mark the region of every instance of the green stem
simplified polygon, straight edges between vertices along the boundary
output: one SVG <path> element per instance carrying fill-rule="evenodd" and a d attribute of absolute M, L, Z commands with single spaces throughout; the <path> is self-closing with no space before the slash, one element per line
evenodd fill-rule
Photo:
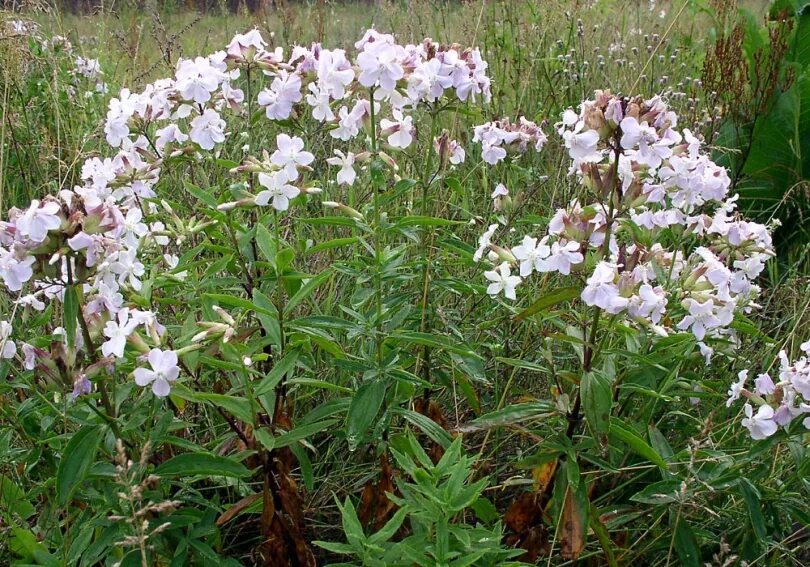
<path fill-rule="evenodd" d="M 379 369 L 383 367 L 382 345 L 383 341 L 382 308 L 381 254 L 380 246 L 381 242 L 379 200 L 379 191 L 372 172 L 372 178 L 371 182 L 373 198 L 374 220 L 374 245 L 375 267 L 374 277 L 376 312 L 376 356 Z M 372 169 L 376 167 L 378 146 L 374 94 L 374 87 L 369 89 L 370 97 L 371 146 L 372 152 Z"/>

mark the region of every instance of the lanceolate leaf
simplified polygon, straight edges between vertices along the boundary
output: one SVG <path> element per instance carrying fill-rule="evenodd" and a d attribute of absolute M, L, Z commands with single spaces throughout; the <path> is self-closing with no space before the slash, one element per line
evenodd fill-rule
<path fill-rule="evenodd" d="M 584 374 L 581 383 L 581 391 L 582 405 L 588 425 L 593 435 L 599 438 L 601 442 L 606 442 L 605 434 L 608 430 L 613 397 L 611 381 L 599 371 L 592 371 Z"/>
<path fill-rule="evenodd" d="M 519 321 L 568 300 L 578 297 L 581 291 L 579 287 L 571 286 L 557 289 L 539 298 L 529 307 L 514 317 L 515 320 Z"/>
<path fill-rule="evenodd" d="M 207 476 L 246 477 L 250 471 L 242 464 L 229 458 L 214 455 L 206 453 L 185 453 L 172 458 L 157 467 L 155 474 L 165 478 L 178 477 Z"/>
<path fill-rule="evenodd" d="M 56 478 L 56 492 L 57 500 L 60 505 L 66 504 L 74 492 L 87 476 L 88 471 L 93 463 L 95 455 L 101 440 L 104 429 L 98 425 L 86 425 L 73 435 L 65 448 L 64 453 L 59 462 Z"/>
<path fill-rule="evenodd" d="M 75 284 L 65 287 L 64 301 L 63 305 L 64 325 L 68 345 L 72 347 L 75 342 L 79 314 L 79 303 L 77 291 Z"/>
<path fill-rule="evenodd" d="M 385 382 L 378 380 L 362 385 L 353 399 L 349 408 L 347 416 L 347 437 L 350 448 L 355 447 L 370 428 L 382 405 L 386 390 Z"/>
<path fill-rule="evenodd" d="M 675 550 L 681 565 L 685 567 L 699 567 L 702 565 L 699 545 L 692 529 L 683 516 L 682 512 L 679 508 L 678 511 L 671 514 L 671 521 L 675 522 L 673 534 L 673 541 Z"/>
<path fill-rule="evenodd" d="M 667 470 L 667 464 L 661 456 L 634 431 L 617 418 L 611 418 L 610 423 L 609 435 L 611 439 L 615 439 L 625 443 L 636 453 L 665 470 Z"/>
<path fill-rule="evenodd" d="M 272 369 L 259 383 L 253 392 L 257 396 L 268 393 L 280 382 L 283 377 L 291 372 L 294 367 L 299 355 L 298 350 L 292 350 L 283 358 L 275 363 Z"/>

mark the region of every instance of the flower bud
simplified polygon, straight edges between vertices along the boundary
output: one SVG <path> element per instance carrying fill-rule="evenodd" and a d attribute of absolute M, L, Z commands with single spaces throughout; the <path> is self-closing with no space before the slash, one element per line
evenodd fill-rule
<path fill-rule="evenodd" d="M 322 201 L 322 205 L 327 208 L 336 209 L 345 214 L 359 220 L 363 220 L 364 216 L 358 211 L 348 206 L 338 202 L 330 201 Z"/>

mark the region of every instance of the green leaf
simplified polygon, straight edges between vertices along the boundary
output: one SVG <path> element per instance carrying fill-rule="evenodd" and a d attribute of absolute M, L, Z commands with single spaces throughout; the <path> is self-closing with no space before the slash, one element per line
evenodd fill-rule
<path fill-rule="evenodd" d="M 275 261 L 277 272 L 281 275 L 287 267 L 291 264 L 295 257 L 295 250 L 291 248 L 287 247 L 282 249 L 277 252 Z"/>
<path fill-rule="evenodd" d="M 395 225 L 399 227 L 426 226 L 446 226 L 462 224 L 464 222 L 436 217 L 413 215 L 400 218 L 395 224 Z"/>
<path fill-rule="evenodd" d="M 667 471 L 667 464 L 661 456 L 634 431 L 628 427 L 618 418 L 610 417 L 609 438 L 621 441 L 628 445 L 634 452 L 660 467 L 660 468 Z"/>
<path fill-rule="evenodd" d="M 242 464 L 231 459 L 206 453 L 185 453 L 174 457 L 163 463 L 155 469 L 155 474 L 162 477 L 189 477 L 202 475 L 209 476 L 244 477 L 249 474 L 249 470 Z"/>
<path fill-rule="evenodd" d="M 604 445 L 607 441 L 606 434 L 610 425 L 610 417 L 613 401 L 612 382 L 600 372 L 592 371 L 584 374 L 580 385 L 583 410 L 591 433 Z"/>
<path fill-rule="evenodd" d="M 555 410 L 555 406 L 549 402 L 528 402 L 522 403 L 511 404 L 499 410 L 496 410 L 483 415 L 471 422 L 470 424 L 459 427 L 460 432 L 468 432 L 489 429 L 494 427 L 505 426 L 517 423 L 523 423 L 532 419 L 548 418 Z"/>
<path fill-rule="evenodd" d="M 765 541 L 768 534 L 761 508 L 760 494 L 748 478 L 744 477 L 740 479 L 740 488 L 748 510 L 753 530 L 757 538 L 761 541 Z"/>
<path fill-rule="evenodd" d="M 548 373 L 549 369 L 539 364 L 523 360 L 503 357 L 496 357 L 497 361 L 507 365 L 535 372 Z"/>
<path fill-rule="evenodd" d="M 217 200 L 214 196 L 195 185 L 187 181 L 184 182 L 184 187 L 188 193 L 211 208 L 216 209 L 218 204 Z"/>
<path fill-rule="evenodd" d="M 529 307 L 514 317 L 517 322 L 528 317 L 565 301 L 578 297 L 581 291 L 579 287 L 570 286 L 557 289 L 549 293 L 544 295 L 538 299 Z"/>
<path fill-rule="evenodd" d="M 680 561 L 680 565 L 687 567 L 701 567 L 702 564 L 699 546 L 696 538 L 691 528 L 679 511 L 675 516 L 676 523 L 673 535 L 673 539 L 674 547 Z"/>
<path fill-rule="evenodd" d="M 392 413 L 400 415 L 424 432 L 429 438 L 446 449 L 452 443 L 452 439 L 449 433 L 430 418 L 422 414 L 408 409 L 398 408 L 393 408 Z"/>
<path fill-rule="evenodd" d="M 198 392 L 193 395 L 198 400 L 207 401 L 223 409 L 244 422 L 253 425 L 253 414 L 251 410 L 249 401 L 245 398 L 213 393 L 200 393 Z"/>
<path fill-rule="evenodd" d="M 289 299 L 284 307 L 284 314 L 286 315 L 290 313 L 320 285 L 331 275 L 331 271 L 327 269 L 319 274 L 307 280 L 307 282 L 301 286 L 295 294 Z"/>
<path fill-rule="evenodd" d="M 306 250 L 306 254 L 309 255 L 326 250 L 354 244 L 358 242 L 359 238 L 357 237 L 349 237 L 345 238 L 338 238 L 326 241 L 315 245 Z"/>
<path fill-rule="evenodd" d="M 62 507 L 66 504 L 76 489 L 85 479 L 92 464 L 103 434 L 103 428 L 98 425 L 86 425 L 73 435 L 66 446 L 58 467 L 56 477 L 56 489 L 57 501 Z"/>
<path fill-rule="evenodd" d="M 281 347 L 281 330 L 276 307 L 270 298 L 258 289 L 254 289 L 253 294 L 253 303 L 256 307 L 256 314 L 267 336 L 272 340 L 274 345 Z"/>
<path fill-rule="evenodd" d="M 475 357 L 482 358 L 470 348 L 454 339 L 450 337 L 415 331 L 399 330 L 391 334 L 392 338 L 412 343 L 429 346 L 464 355 L 471 355 Z"/>
<path fill-rule="evenodd" d="M 609 567 L 618 567 L 619 563 L 616 559 L 613 547 L 613 542 L 606 527 L 602 521 L 598 509 L 591 502 L 590 506 L 589 521 L 591 529 L 597 537 L 602 548 L 607 563 Z"/>
<path fill-rule="evenodd" d="M 275 448 L 275 439 L 272 434 L 263 428 L 254 429 L 254 436 L 266 450 L 270 451 Z"/>
<path fill-rule="evenodd" d="M 280 360 L 276 361 L 270 372 L 259 382 L 254 391 L 254 395 L 259 396 L 270 392 L 280 382 L 283 377 L 291 372 L 294 368 L 299 355 L 299 350 L 292 350 Z"/>
<path fill-rule="evenodd" d="M 206 293 L 202 295 L 204 299 L 209 300 L 215 305 L 239 308 L 249 312 L 253 311 L 259 314 L 270 316 L 274 315 L 275 308 L 273 306 L 272 310 L 257 305 L 245 299 L 226 294 Z"/>
<path fill-rule="evenodd" d="M 23 489 L 16 484 L 10 479 L 5 476 L 0 475 L 0 511 L 5 512 L 10 512 L 24 520 L 35 514 L 35 508 L 28 500 Z M 7 515 L 6 520 L 7 525 L 13 523 L 12 518 Z"/>
<path fill-rule="evenodd" d="M 325 429 L 339 421 L 335 419 L 330 419 L 294 427 L 292 430 L 274 438 L 274 448 L 281 448 L 291 445 Z"/>
<path fill-rule="evenodd" d="M 71 349 L 74 346 L 78 322 L 79 310 L 79 302 L 77 290 L 75 285 L 69 285 L 65 290 L 63 305 L 63 325 L 65 329 L 68 345 Z"/>
<path fill-rule="evenodd" d="M 264 259 L 268 262 L 275 268 L 276 264 L 275 265 L 278 244 L 274 237 L 264 225 L 260 224 L 256 226 L 256 243 Z"/>
<path fill-rule="evenodd" d="M 63 564 L 57 558 L 48 552 L 46 547 L 38 541 L 35 535 L 30 530 L 12 526 L 11 530 L 12 536 L 9 542 L 9 549 L 15 554 L 28 560 L 36 561 L 36 564 L 51 567 L 57 567 Z"/>
<path fill-rule="evenodd" d="M 303 218 L 297 221 L 305 224 L 327 226 L 334 226 L 357 227 L 357 221 L 353 218 L 349 217 L 331 216 L 327 216 L 325 217 Z"/>
<path fill-rule="evenodd" d="M 679 501 L 682 484 L 681 480 L 665 480 L 650 484 L 632 496 L 630 500 L 637 502 L 656 505 L 661 504 L 669 504 Z"/>
<path fill-rule="evenodd" d="M 386 383 L 380 380 L 363 384 L 352 400 L 347 415 L 347 439 L 352 450 L 357 446 L 371 426 L 382 405 L 386 391 Z"/>

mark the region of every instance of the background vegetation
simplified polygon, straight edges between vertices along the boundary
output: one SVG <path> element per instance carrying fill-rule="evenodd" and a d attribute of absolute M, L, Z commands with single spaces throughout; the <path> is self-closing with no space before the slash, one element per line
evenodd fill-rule
<path fill-rule="evenodd" d="M 81 183 L 81 163 L 105 148 L 102 125 L 108 101 L 122 86 L 135 90 L 173 72 L 177 59 L 221 50 L 234 34 L 255 26 L 277 45 L 321 43 L 349 49 L 368 27 L 394 33 L 401 43 L 432 39 L 480 46 L 493 80 L 493 104 L 443 113 L 435 126 L 464 143 L 469 160 L 430 188 L 424 216 L 465 222 L 420 232 L 395 227 L 381 236 L 386 252 L 367 260 L 354 232 L 312 204 L 293 212 L 274 235 L 294 252 L 285 280 L 261 282 L 267 295 L 282 294 L 290 319 L 281 325 L 301 358 L 257 368 L 267 384 L 289 373 L 290 404 L 275 421 L 270 443 L 283 467 L 283 513 L 289 515 L 288 549 L 306 544 L 319 564 L 350 559 L 360 564 L 386 564 L 375 549 L 409 534 L 433 543 L 449 524 L 474 564 L 502 565 L 509 560 L 554 564 L 687 565 L 807 565 L 810 520 L 807 435 L 786 435 L 753 444 L 739 424 L 739 407 L 725 408 L 726 391 L 745 359 L 771 364 L 780 349 L 794 350 L 809 338 L 807 270 L 810 146 L 810 11 L 790 2 L 600 2 L 280 2 L 264 7 L 211 6 L 202 14 L 181 5 L 92 6 L 92 13 L 69 13 L 50 6 L 29 6 L 1 18 L 35 20 L 44 37 L 62 36 L 73 45 L 70 56 L 8 29 L 0 32 L 0 217 L 11 207 Z M 612 342 L 602 370 L 620 384 L 627 431 L 608 443 L 591 430 L 564 439 L 565 417 L 554 402 L 578 383 L 576 333 L 584 314 L 555 300 L 527 315 L 524 310 L 559 286 L 549 279 L 532 280 L 517 304 L 505 306 L 488 298 L 472 256 L 483 220 L 493 216 L 490 194 L 498 180 L 521 194 L 507 220 L 518 227 L 542 223 L 577 190 L 568 175 L 565 148 L 556 140 L 513 163 L 483 168 L 472 140 L 472 126 L 505 116 L 535 119 L 550 135 L 561 112 L 606 87 L 623 94 L 662 95 L 686 124 L 710 143 L 715 158 L 728 167 L 743 209 L 762 221 L 783 219 L 754 324 L 741 324 L 742 346 L 735 357 L 706 364 L 694 344 L 677 335 L 636 352 Z M 269 558 L 261 531 L 263 476 L 245 474 L 265 424 L 251 423 L 239 439 L 232 422 L 248 423 L 244 408 L 225 399 L 244 395 L 242 357 L 261 359 L 260 348 L 247 336 L 197 355 L 190 370 L 208 399 L 186 390 L 162 405 L 150 397 L 133 397 L 118 410 L 123 444 L 83 405 L 72 403 L 65 388 L 0 365 L 0 563 L 58 565 L 147 564 L 307 564 L 309 551 Z M 175 246 L 192 282 L 154 300 L 179 337 L 199 331 L 186 306 L 199 303 L 210 321 L 216 302 L 239 314 L 243 327 L 271 327 L 245 301 L 238 255 L 247 240 L 225 250 L 214 229 Z M 193 181 L 180 172 L 165 176 L 158 191 L 184 219 L 211 220 L 216 204 L 232 199 L 232 186 L 222 166 L 206 162 Z M 553 493 L 552 476 L 566 474 L 587 508 L 581 551 L 561 550 L 578 531 L 548 514 L 548 501 L 566 511 L 568 494 Z M 321 165 L 308 175 L 333 197 L 364 210 L 376 188 L 350 195 L 333 185 L 334 170 Z M 374 392 L 371 362 L 380 347 L 374 327 L 384 328 L 388 371 L 401 377 Z M 392 219 L 404 218 L 415 205 L 402 197 L 412 186 L 386 181 L 382 198 Z M 76 55 L 99 58 L 106 94 L 74 72 Z M 430 174 L 421 155 L 401 159 L 400 180 L 422 181 Z M 385 321 L 374 319 L 370 287 L 377 277 L 384 278 Z M 276 133 L 261 121 L 252 133 L 254 147 L 271 147 Z M 332 155 L 330 137 L 313 133 L 306 142 L 315 155 Z M 239 162 L 244 140 L 233 135 L 222 158 Z M 301 294 L 301 274 L 329 274 Z M 210 461 L 177 460 L 201 447 L 209 451 Z M 119 403 L 132 385 L 119 381 Z M 416 133 L 424 145 L 431 133 L 424 127 Z M 83 481 L 65 490 L 67 476 Z"/>

